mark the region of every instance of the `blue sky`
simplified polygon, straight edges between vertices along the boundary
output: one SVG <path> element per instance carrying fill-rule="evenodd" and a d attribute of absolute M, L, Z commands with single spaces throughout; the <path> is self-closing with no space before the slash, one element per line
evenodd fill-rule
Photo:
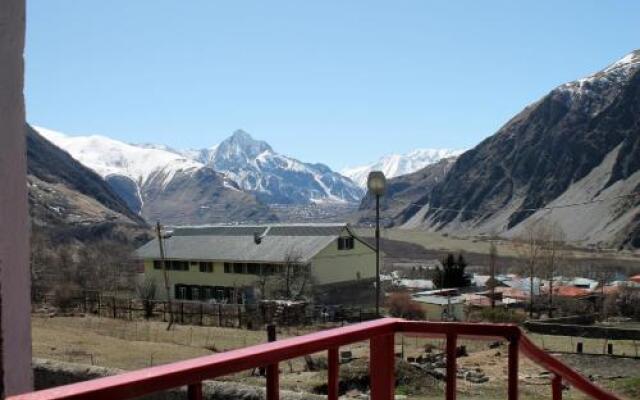
<path fill-rule="evenodd" d="M 308 161 L 321 161 L 337 169 L 376 160 L 381 155 L 424 147 L 470 148 L 491 134 L 526 105 L 544 95 L 555 86 L 598 70 L 640 46 L 639 1 L 367 1 L 188 0 L 28 0 L 26 71 L 27 118 L 32 123 L 74 134 L 99 133 L 126 141 L 162 143 L 179 148 L 209 147 L 239 128 L 269 142 L 278 151 Z"/>

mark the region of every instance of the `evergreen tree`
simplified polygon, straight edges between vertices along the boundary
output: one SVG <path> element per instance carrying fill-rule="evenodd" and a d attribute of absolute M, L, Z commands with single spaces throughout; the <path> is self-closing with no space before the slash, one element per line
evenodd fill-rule
<path fill-rule="evenodd" d="M 462 254 L 458 255 L 457 259 L 453 254 L 449 253 L 442 262 L 442 268 L 437 268 L 434 274 L 433 282 L 435 287 L 439 289 L 446 288 L 453 288 L 470 286 L 471 283 L 469 278 L 465 273 L 465 268 L 467 267 L 467 263 Z"/>

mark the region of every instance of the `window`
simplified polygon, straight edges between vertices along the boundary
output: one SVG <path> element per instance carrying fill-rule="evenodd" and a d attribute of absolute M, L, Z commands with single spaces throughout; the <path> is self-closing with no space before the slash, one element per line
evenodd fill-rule
<path fill-rule="evenodd" d="M 262 274 L 267 275 L 273 275 L 275 272 L 275 267 L 277 267 L 273 264 L 263 264 L 262 269 Z"/>
<path fill-rule="evenodd" d="M 177 284 L 175 286 L 175 293 L 174 295 L 175 299 L 186 299 L 187 294 L 187 290 L 186 286 Z"/>
<path fill-rule="evenodd" d="M 260 273 L 260 264 L 248 264 L 247 268 L 247 272 L 248 274 L 259 275 Z"/>
<path fill-rule="evenodd" d="M 190 289 L 190 295 L 189 299 L 192 300 L 200 300 L 201 291 L 199 286 L 191 286 Z"/>
<path fill-rule="evenodd" d="M 232 273 L 232 263 L 229 263 L 225 262 L 224 265 L 224 272 L 227 273 Z"/>
<path fill-rule="evenodd" d="M 188 271 L 189 269 L 189 263 L 186 261 L 177 260 L 173 260 L 169 262 L 170 266 L 169 269 L 176 271 Z"/>
<path fill-rule="evenodd" d="M 199 264 L 199 268 L 200 272 L 205 273 L 212 273 L 214 269 L 213 264 L 213 262 L 200 262 Z"/>
<path fill-rule="evenodd" d="M 339 238 L 338 239 L 338 250 L 350 250 L 354 248 L 354 238 L 352 237 L 341 237 Z"/>
<path fill-rule="evenodd" d="M 245 269 L 245 264 L 243 263 L 234 263 L 233 266 L 233 272 L 237 274 L 241 274 L 244 273 Z"/>
<path fill-rule="evenodd" d="M 155 260 L 154 259 L 153 264 L 154 269 L 162 269 L 162 261 L 160 260 Z"/>
<path fill-rule="evenodd" d="M 214 288 L 210 286 L 203 286 L 202 289 L 202 296 L 203 300 L 209 300 L 213 298 L 214 298 Z"/>

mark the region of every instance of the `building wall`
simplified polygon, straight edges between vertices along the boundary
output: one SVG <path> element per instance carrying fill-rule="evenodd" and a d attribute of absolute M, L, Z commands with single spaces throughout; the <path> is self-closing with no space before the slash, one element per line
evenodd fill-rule
<path fill-rule="evenodd" d="M 0 182 L 0 363 L 0 397 L 29 391 L 32 387 L 31 357 L 30 310 L 29 234 L 28 225 L 28 205 L 26 181 L 26 168 L 25 121 L 23 89 L 25 17 L 25 0 L 1 0 L 0 5 Z"/>
<path fill-rule="evenodd" d="M 419 303 L 425 312 L 425 316 L 426 320 L 433 321 L 441 321 L 443 311 L 448 309 L 449 305 L 441 305 L 437 304 L 417 302 Z M 465 321 L 464 304 L 459 303 L 457 304 L 451 304 L 450 308 L 453 315 L 457 321 Z"/>
<path fill-rule="evenodd" d="M 232 287 L 251 286 L 255 284 L 258 276 L 247 274 L 224 273 L 224 262 L 214 262 L 213 272 L 200 272 L 199 265 L 189 265 L 189 271 L 168 271 L 169 280 L 173 297 L 174 284 L 198 285 Z M 157 293 L 159 298 L 165 298 L 164 279 L 162 269 L 154 269 L 153 260 L 145 260 L 144 264 L 145 268 L 145 275 L 154 279 L 158 289 Z"/>
<path fill-rule="evenodd" d="M 354 240 L 354 249 L 348 250 L 338 250 L 337 241 L 333 242 L 320 252 L 312 259 L 312 268 L 315 284 L 323 285 L 356 280 L 375 278 L 376 274 L 375 267 L 375 251 L 356 240 Z"/>
<path fill-rule="evenodd" d="M 375 252 L 358 241 L 354 241 L 354 248 L 349 250 L 338 250 L 337 240 L 330 244 L 313 258 L 311 263 L 314 285 L 323 285 L 349 281 L 368 280 L 375 277 Z M 199 265 L 189 265 L 189 271 L 168 271 L 172 294 L 174 294 L 174 284 L 232 287 L 254 286 L 258 279 L 258 275 L 248 274 L 224 273 L 224 262 L 214 262 L 213 272 L 200 272 Z M 153 278 L 158 286 L 158 298 L 165 298 L 164 280 L 162 269 L 154 269 L 153 260 L 144 260 L 145 276 Z"/>

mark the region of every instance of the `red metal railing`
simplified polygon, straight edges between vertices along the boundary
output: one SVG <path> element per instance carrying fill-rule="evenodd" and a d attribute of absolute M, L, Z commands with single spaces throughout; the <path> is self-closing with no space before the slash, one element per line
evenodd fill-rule
<path fill-rule="evenodd" d="M 395 379 L 394 374 L 394 334 L 399 333 L 427 336 L 445 336 L 447 341 L 446 400 L 456 399 L 456 362 L 449 362 L 456 359 L 456 346 L 458 338 L 488 339 L 503 338 L 509 341 L 508 360 L 508 400 L 518 399 L 518 358 L 519 352 L 554 374 L 551 383 L 551 390 L 554 400 L 562 399 L 562 384 L 568 384 L 597 400 L 621 400 L 617 396 L 599 387 L 563 363 L 533 344 L 516 325 L 497 324 L 416 322 L 387 318 L 249 347 L 218 354 L 135 371 L 117 375 L 11 397 L 8 400 L 117 399 L 128 399 L 183 386 L 188 386 L 188 398 L 192 400 L 202 399 L 202 381 L 262 366 L 267 366 L 267 400 L 279 399 L 279 378 L 278 362 L 321 351 L 328 351 L 328 400 L 338 400 L 339 366 L 338 351 L 340 346 L 366 340 L 370 341 L 370 367 L 371 399 L 376 400 L 389 400 L 394 398 Z"/>

